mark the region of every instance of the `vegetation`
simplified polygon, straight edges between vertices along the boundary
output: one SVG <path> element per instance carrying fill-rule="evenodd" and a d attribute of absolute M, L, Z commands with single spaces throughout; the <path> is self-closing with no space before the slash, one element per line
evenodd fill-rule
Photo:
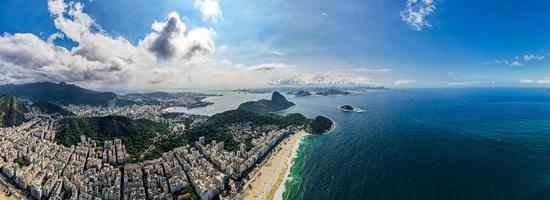
<path fill-rule="evenodd" d="M 291 107 L 295 105 L 295 104 L 289 101 L 282 95 L 278 92 L 277 91 L 273 92 L 271 100 L 267 100 L 263 99 L 258 101 L 251 101 L 243 103 L 239 105 L 238 110 L 245 110 L 253 112 L 273 112 L 283 110 Z"/>
<path fill-rule="evenodd" d="M 199 137 L 204 136 L 207 141 L 215 140 L 224 142 L 227 150 L 232 151 L 239 149 L 239 143 L 233 139 L 232 135 L 227 130 L 226 125 L 231 124 L 249 122 L 255 126 L 259 126 L 271 124 L 282 127 L 286 127 L 290 125 L 295 125 L 299 126 L 305 124 L 308 120 L 302 115 L 297 113 L 284 116 L 282 116 L 270 113 L 256 113 L 244 110 L 232 110 L 214 115 L 205 122 L 189 130 L 185 134 L 171 138 L 158 144 L 155 154 L 159 154 L 180 146 L 184 146 L 190 142 L 198 141 Z M 245 141 L 247 148 L 251 148 L 251 141 Z"/>
<path fill-rule="evenodd" d="M 85 135 L 101 143 L 106 140 L 120 138 L 125 146 L 127 151 L 134 159 L 143 152 L 154 142 L 153 140 L 159 135 L 164 135 L 169 133 L 168 127 L 164 124 L 145 119 L 133 120 L 129 118 L 120 116 L 108 116 L 104 117 L 98 117 L 84 118 L 76 117 L 66 118 L 61 121 L 59 129 L 56 136 L 56 142 L 65 146 L 75 145 L 80 139 L 80 135 Z"/>
<path fill-rule="evenodd" d="M 21 157 L 19 157 L 17 158 L 13 161 L 19 165 L 19 167 L 28 166 L 30 165 L 30 162 Z"/>
<path fill-rule="evenodd" d="M 0 127 L 6 127 L 17 126 L 27 121 L 24 114 L 29 112 L 28 108 L 21 102 L 19 101 L 17 97 L 10 95 L 2 95 L 0 98 L 0 116 L 1 120 L 0 123 Z"/>
<path fill-rule="evenodd" d="M 307 127 L 307 131 L 310 133 L 315 134 L 322 134 L 330 130 L 333 125 L 333 122 L 329 119 L 325 117 L 321 116 L 317 116 L 316 118 L 310 121 Z"/>
<path fill-rule="evenodd" d="M 34 107 L 40 110 L 41 112 L 52 115 L 57 114 L 61 116 L 74 116 L 75 114 L 69 111 L 64 109 L 56 104 L 44 101 L 38 101 L 40 102 L 36 102 L 30 106 L 33 107 Z"/>
<path fill-rule="evenodd" d="M 316 93 L 316 94 L 325 96 L 334 95 L 347 95 L 352 94 L 349 92 L 340 90 L 332 88 L 328 89 L 324 89 Z"/>

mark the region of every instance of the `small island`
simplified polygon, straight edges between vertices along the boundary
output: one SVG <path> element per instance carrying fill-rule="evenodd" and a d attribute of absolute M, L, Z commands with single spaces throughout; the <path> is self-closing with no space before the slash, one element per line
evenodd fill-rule
<path fill-rule="evenodd" d="M 340 106 L 340 110 L 344 112 L 349 112 L 354 111 L 354 108 L 352 106 L 348 105 L 342 105 L 344 106 Z"/>
<path fill-rule="evenodd" d="M 322 134 L 327 133 L 334 129 L 335 125 L 335 123 L 331 120 L 326 117 L 322 116 L 318 116 L 314 119 L 310 120 L 306 127 L 306 131 L 309 133 L 314 134 Z"/>
<path fill-rule="evenodd" d="M 291 107 L 295 105 L 294 103 L 287 100 L 283 95 L 276 91 L 274 91 L 271 100 L 261 99 L 263 100 L 255 101 L 251 101 L 243 103 L 239 105 L 238 110 L 244 110 L 258 113 L 273 112 L 284 110 Z"/>

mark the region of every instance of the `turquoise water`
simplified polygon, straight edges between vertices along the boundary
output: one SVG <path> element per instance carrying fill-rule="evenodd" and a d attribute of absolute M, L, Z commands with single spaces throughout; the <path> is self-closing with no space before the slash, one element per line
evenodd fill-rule
<path fill-rule="evenodd" d="M 315 96 L 290 99 L 298 105 L 284 112 L 300 112 L 309 116 L 321 114 L 333 119 L 338 125 L 330 135 L 305 137 L 291 168 L 290 179 L 285 184 L 284 199 L 550 199 L 550 92 L 543 89 L 504 89 L 417 89 L 404 92 L 394 91 L 378 91 L 348 96 L 330 97 Z M 365 109 L 365 113 L 346 113 L 338 111 L 338 105 L 348 104 Z"/>

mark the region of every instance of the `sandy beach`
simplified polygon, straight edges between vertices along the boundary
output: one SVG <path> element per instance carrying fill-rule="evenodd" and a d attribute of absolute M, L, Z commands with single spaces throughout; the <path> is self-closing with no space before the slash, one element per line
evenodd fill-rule
<path fill-rule="evenodd" d="M 283 141 L 265 164 L 259 170 L 246 188 L 244 194 L 244 199 L 261 200 L 278 198 L 274 195 L 282 195 L 282 189 L 279 187 L 284 184 L 285 178 L 291 165 L 291 160 L 294 156 L 298 146 L 303 137 L 307 134 L 305 131 L 298 131 Z"/>

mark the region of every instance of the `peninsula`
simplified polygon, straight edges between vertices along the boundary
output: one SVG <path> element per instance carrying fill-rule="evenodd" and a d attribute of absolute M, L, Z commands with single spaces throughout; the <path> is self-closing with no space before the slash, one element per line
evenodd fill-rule
<path fill-rule="evenodd" d="M 273 112 L 284 110 L 291 107 L 295 105 L 294 103 L 287 100 L 283 95 L 276 91 L 275 90 L 272 94 L 271 100 L 261 99 L 263 100 L 255 101 L 251 101 L 243 103 L 239 105 L 238 110 L 245 110 L 258 113 Z"/>

